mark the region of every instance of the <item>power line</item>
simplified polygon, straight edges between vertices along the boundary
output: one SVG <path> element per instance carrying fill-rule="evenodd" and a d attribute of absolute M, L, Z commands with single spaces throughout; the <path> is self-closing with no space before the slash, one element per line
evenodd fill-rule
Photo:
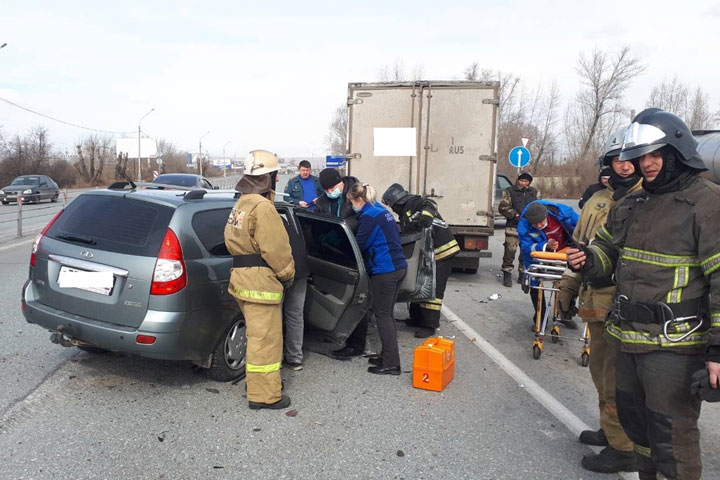
<path fill-rule="evenodd" d="M 127 131 L 123 132 L 119 131 L 111 131 L 93 128 L 61 120 L 45 114 L 36 111 L 13 102 L 4 98 L 0 97 L 0 101 L 2 101 L 10 105 L 20 109 L 51 120 L 60 123 L 74 127 L 78 128 L 102 133 L 119 134 L 125 134 L 134 133 L 134 131 Z"/>

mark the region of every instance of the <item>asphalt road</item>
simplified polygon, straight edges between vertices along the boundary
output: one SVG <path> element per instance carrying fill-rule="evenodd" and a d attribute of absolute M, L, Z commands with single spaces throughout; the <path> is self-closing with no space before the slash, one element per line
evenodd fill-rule
<path fill-rule="evenodd" d="M 477 275 L 455 274 L 449 282 L 440 333 L 455 340 L 457 361 L 455 378 L 441 394 L 411 388 L 412 349 L 420 343 L 402 323 L 399 328 L 403 374 L 399 377 L 379 377 L 366 373 L 366 359 L 341 362 L 307 352 L 303 372 L 282 371 L 292 406 L 285 411 L 249 411 L 244 394 L 244 381 L 236 385 L 213 383 L 186 363 L 163 362 L 118 354 L 94 355 L 49 343 L 49 333 L 24 321 L 20 311 L 20 289 L 27 275 L 30 241 L 17 246 L 0 243 L 0 332 L 5 340 L 0 346 L 0 479 L 136 479 L 208 479 L 267 478 L 308 479 L 594 479 L 619 478 L 584 471 L 579 465 L 580 457 L 592 451 L 575 440 L 584 425 L 597 428 L 596 398 L 588 370 L 579 365 L 580 342 L 571 337 L 547 346 L 540 361 L 531 359 L 530 300 L 518 287 L 504 288 L 498 276 L 503 236 L 500 230 L 491 240 L 492 259 L 483 259 Z M 715 427 L 720 420 L 720 407 L 706 404 L 701 418 L 704 478 L 720 478 L 720 434 Z M 398 306 L 396 317 L 405 317 L 405 306 Z M 502 295 L 498 300 L 487 300 L 494 293 Z"/>

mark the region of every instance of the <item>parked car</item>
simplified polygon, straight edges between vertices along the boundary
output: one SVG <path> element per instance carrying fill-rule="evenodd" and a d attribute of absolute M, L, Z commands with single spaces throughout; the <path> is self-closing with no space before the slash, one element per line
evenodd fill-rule
<path fill-rule="evenodd" d="M 170 185 L 202 189 L 211 190 L 219 188 L 214 186 L 204 177 L 196 174 L 171 173 L 173 174 L 162 174 L 152 181 L 153 184 Z"/>
<path fill-rule="evenodd" d="M 224 226 L 236 200 L 231 192 L 123 189 L 86 191 L 53 218 L 37 238 L 32 249 L 28 280 L 22 288 L 22 311 L 27 321 L 52 331 L 51 340 L 64 346 L 75 346 L 91 352 L 120 351 L 153 358 L 190 361 L 205 368 L 210 377 L 223 382 L 243 376 L 245 367 L 245 323 L 236 301 L 227 292 L 232 261 L 224 243 Z M 310 272 L 305 307 L 306 326 L 310 327 L 305 346 L 320 353 L 340 348 L 371 307 L 369 280 L 354 234 L 342 219 L 312 212 L 286 203 L 276 203 L 277 211 L 302 232 L 306 242 Z M 427 231 L 402 240 L 410 264 L 398 301 L 434 298 L 434 261 L 430 235 Z"/>
<path fill-rule="evenodd" d="M 17 202 L 19 197 L 24 204 L 32 202 L 38 203 L 43 200 L 57 201 L 59 196 L 59 187 L 51 178 L 45 175 L 23 175 L 14 179 L 9 186 L 3 187 L 0 191 L 0 200 L 4 206 L 11 202 Z"/>

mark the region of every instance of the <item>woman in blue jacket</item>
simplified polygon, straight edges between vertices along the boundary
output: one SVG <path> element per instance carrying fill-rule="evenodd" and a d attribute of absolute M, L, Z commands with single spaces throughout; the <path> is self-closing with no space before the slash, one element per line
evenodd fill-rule
<path fill-rule="evenodd" d="M 367 184 L 355 183 L 346 196 L 357 213 L 358 227 L 356 237 L 364 258 L 366 268 L 370 276 L 373 302 L 372 309 L 375 316 L 382 347 L 381 355 L 370 359 L 371 366 L 367 369 L 370 373 L 400 375 L 400 361 L 396 326 L 393 314 L 394 305 L 400 283 L 406 274 L 407 266 L 400 239 L 400 230 L 395 220 L 389 211 L 376 201 L 376 191 Z"/>

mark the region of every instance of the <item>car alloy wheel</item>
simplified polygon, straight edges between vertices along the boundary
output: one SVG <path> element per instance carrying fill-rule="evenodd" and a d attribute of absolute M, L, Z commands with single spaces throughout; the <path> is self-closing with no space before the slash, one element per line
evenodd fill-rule
<path fill-rule="evenodd" d="M 224 360 L 227 366 L 233 370 L 238 370 L 245 367 L 245 363 L 246 349 L 247 343 L 245 334 L 246 328 L 243 320 L 238 320 L 229 329 L 225 339 L 224 354 Z"/>

